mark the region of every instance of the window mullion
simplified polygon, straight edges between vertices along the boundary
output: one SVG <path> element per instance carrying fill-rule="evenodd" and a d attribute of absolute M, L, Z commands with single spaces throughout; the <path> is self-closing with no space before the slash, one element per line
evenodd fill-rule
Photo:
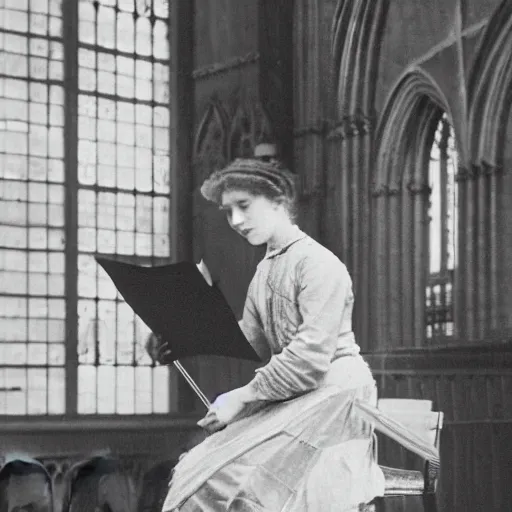
<path fill-rule="evenodd" d="M 448 214 L 447 196 L 448 178 L 448 161 L 449 157 L 448 152 L 448 141 L 450 133 L 450 125 L 447 120 L 443 120 L 442 123 L 441 139 L 440 144 L 440 160 L 441 164 L 440 183 L 440 194 L 441 230 L 440 234 L 441 246 L 441 273 L 446 274 L 447 270 L 448 254 L 448 250 L 447 246 L 448 240 L 447 224 Z"/>
<path fill-rule="evenodd" d="M 66 242 L 66 286 L 65 290 L 66 300 L 66 414 L 73 416 L 77 414 L 77 379 L 78 357 L 77 345 L 78 341 L 77 288 L 77 276 L 78 242 L 77 228 L 78 224 L 78 182 L 77 175 L 78 129 L 77 125 L 78 115 L 78 1 L 64 1 L 62 5 L 63 25 L 64 57 L 65 108 L 64 135 L 65 180 L 66 186 L 65 206 L 66 222 L 65 226 Z"/>

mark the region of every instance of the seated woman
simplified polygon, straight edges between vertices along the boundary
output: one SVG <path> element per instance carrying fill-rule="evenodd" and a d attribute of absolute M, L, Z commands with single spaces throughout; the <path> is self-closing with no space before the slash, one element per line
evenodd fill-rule
<path fill-rule="evenodd" d="M 304 233 L 294 222 L 296 194 L 294 176 L 276 160 L 237 159 L 227 167 L 214 173 L 204 183 L 201 190 L 204 197 L 218 204 L 226 214 L 229 225 L 253 246 L 266 244 L 266 254 L 259 264 L 250 285 L 240 325 L 246 337 L 265 362 L 248 384 L 218 397 L 206 415 L 198 424 L 212 434 L 183 457 L 176 467 L 162 512 L 223 511 L 256 511 L 283 512 L 360 510 L 358 506 L 384 493 L 383 475 L 374 458 L 371 426 L 356 415 L 353 405 L 355 398 L 375 404 L 377 399 L 375 382 L 355 340 L 351 323 L 353 304 L 352 282 L 346 267 L 334 254 Z"/>

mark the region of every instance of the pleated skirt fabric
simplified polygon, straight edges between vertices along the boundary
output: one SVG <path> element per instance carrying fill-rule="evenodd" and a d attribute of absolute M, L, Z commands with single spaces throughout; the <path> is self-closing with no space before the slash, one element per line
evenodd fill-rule
<path fill-rule="evenodd" d="M 377 463 L 374 451 L 372 426 L 359 417 L 353 405 L 355 398 L 375 405 L 377 398 L 375 382 L 367 365 L 361 356 L 349 356 L 335 361 L 321 386 L 315 390 L 292 400 L 268 405 L 249 416 L 235 422 L 222 431 L 212 435 L 188 453 L 176 467 L 162 512 L 236 512 L 337 512 L 358 510 L 358 506 L 384 494 L 384 477 Z"/>

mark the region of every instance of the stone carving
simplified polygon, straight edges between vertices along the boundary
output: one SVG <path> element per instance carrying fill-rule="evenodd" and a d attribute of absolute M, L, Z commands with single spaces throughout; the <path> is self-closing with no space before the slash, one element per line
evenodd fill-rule
<path fill-rule="evenodd" d="M 246 99 L 246 95 L 238 92 L 232 101 L 220 102 L 217 98 L 213 98 L 208 104 L 197 128 L 194 144 L 194 163 L 195 175 L 197 182 L 201 182 L 212 172 L 237 157 L 251 157 L 254 153 L 254 149 L 258 143 L 273 140 L 273 132 L 269 117 L 260 102 Z"/>
<path fill-rule="evenodd" d="M 351 116 L 346 116 L 339 122 L 329 127 L 328 138 L 331 139 L 340 139 L 344 140 L 359 136 L 363 136 L 369 134 L 373 128 L 374 122 L 373 118 L 365 115 L 361 112 L 360 112 Z"/>
<path fill-rule="evenodd" d="M 197 129 L 194 144 L 193 156 L 196 179 L 201 182 L 214 170 L 222 167 L 227 162 L 227 146 L 228 116 L 222 104 L 214 98 L 207 107 Z"/>
<path fill-rule="evenodd" d="M 149 510 L 148 505 L 154 506 L 162 501 L 162 493 L 167 487 L 175 461 L 156 462 L 148 458 L 101 456 L 82 457 L 78 456 L 44 458 L 38 459 L 21 456 L 17 457 L 13 456 L 3 462 L 0 472 L 0 510 L 31 510 L 39 512 L 94 512 L 98 510 L 109 510 L 113 512 L 139 512 L 139 510 Z"/>
<path fill-rule="evenodd" d="M 257 144 L 264 141 L 269 141 L 272 137 L 270 121 L 263 108 L 260 103 L 254 103 L 240 102 L 237 107 L 230 124 L 228 149 L 227 158 L 231 160 L 238 157 L 250 157 L 254 155 L 254 150 Z"/>
<path fill-rule="evenodd" d="M 30 510 L 38 512 L 50 512 L 52 509 L 52 499 L 51 478 L 43 464 L 31 458 L 21 456 L 19 457 L 9 457 L 4 463 L 0 470 L 0 510 L 13 511 L 26 511 Z"/>

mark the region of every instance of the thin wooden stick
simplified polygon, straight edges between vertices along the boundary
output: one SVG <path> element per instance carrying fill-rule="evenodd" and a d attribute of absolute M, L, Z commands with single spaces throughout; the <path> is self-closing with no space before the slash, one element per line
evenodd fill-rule
<path fill-rule="evenodd" d="M 175 360 L 173 364 L 182 375 L 202 402 L 208 410 L 210 408 L 211 404 L 205 395 L 198 386 L 190 375 L 181 364 L 179 361 Z"/>

